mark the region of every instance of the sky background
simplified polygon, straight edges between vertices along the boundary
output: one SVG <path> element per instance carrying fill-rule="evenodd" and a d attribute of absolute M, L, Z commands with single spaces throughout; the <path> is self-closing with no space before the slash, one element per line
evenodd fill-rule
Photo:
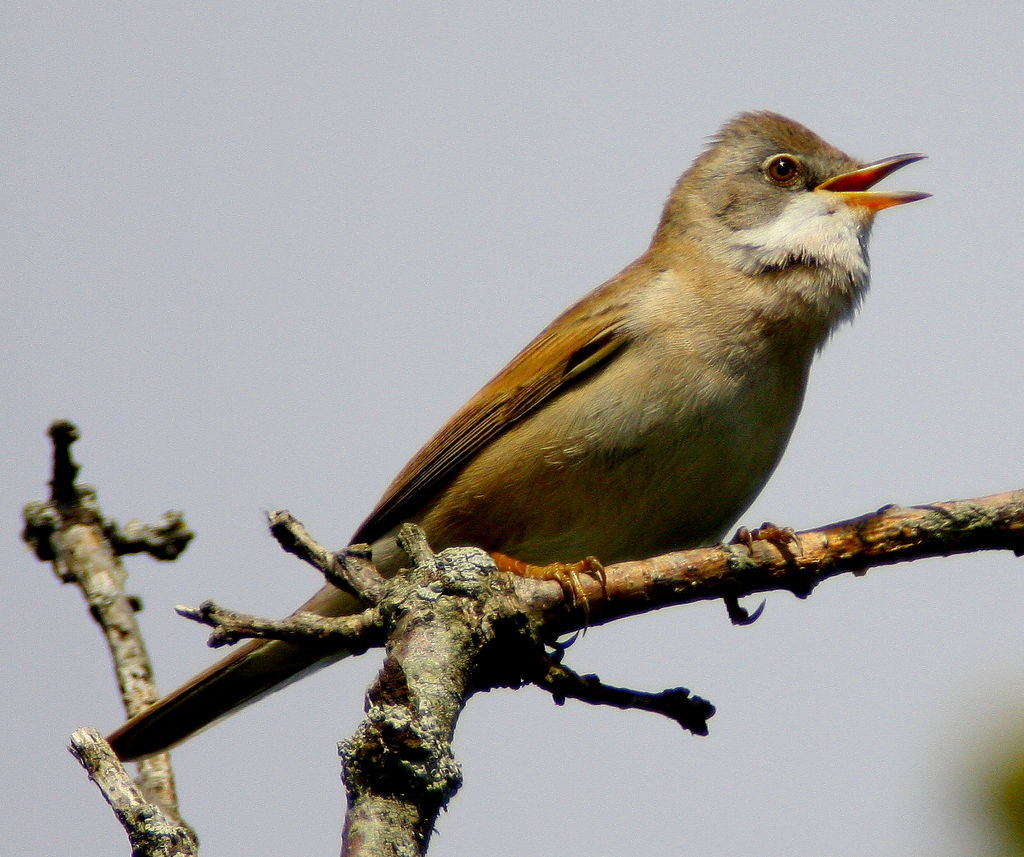
<path fill-rule="evenodd" d="M 803 414 L 781 467 L 742 522 L 812 527 L 895 503 L 913 504 L 1024 487 L 1021 232 L 1024 184 L 1021 4 L 867 3 L 834 7 L 745 1 L 733 3 L 447 3 L 433 11 L 420 4 L 8 3 L 3 30 L 0 263 L 6 297 L 0 317 L 3 680 L 0 821 L 9 855 L 127 855 L 124 834 L 64 746 L 75 727 L 114 728 L 122 719 L 106 656 L 76 590 L 61 586 L 19 541 L 21 505 L 47 495 L 50 421 L 66 416 L 83 430 L 76 452 L 109 517 L 151 519 L 180 507 L 199 536 L 177 564 L 130 559 L 130 588 L 146 600 L 142 618 L 162 689 L 170 689 L 213 660 L 203 629 L 174 616 L 172 606 L 212 598 L 237 609 L 283 616 L 320 585 L 307 567 L 281 553 L 264 531 L 263 511 L 287 506 L 326 544 L 343 545 L 392 477 L 434 430 L 553 316 L 643 252 L 670 187 L 716 129 L 739 110 L 769 108 L 795 118 L 863 160 L 920 150 L 930 158 L 892 177 L 885 186 L 933 192 L 934 199 L 881 214 L 872 239 L 873 289 L 857 320 L 837 335 L 815 366 Z M 997 756 L 1024 715 L 1024 567 L 1009 555 L 981 554 L 898 566 L 824 584 L 805 602 L 777 592 L 753 627 L 732 627 L 720 602 L 674 609 L 593 630 L 568 653 L 571 667 L 649 691 L 684 684 L 719 706 L 708 738 L 697 738 L 652 715 L 552 702 L 536 689 L 487 693 L 467 706 L 455 744 L 466 784 L 439 822 L 431 855 L 999 855 L 975 807 L 988 757 Z M 367 656 L 326 670 L 209 731 L 174 754 L 183 810 L 210 854 L 336 854 L 344 804 L 334 743 L 352 733 L 379 657 Z"/>

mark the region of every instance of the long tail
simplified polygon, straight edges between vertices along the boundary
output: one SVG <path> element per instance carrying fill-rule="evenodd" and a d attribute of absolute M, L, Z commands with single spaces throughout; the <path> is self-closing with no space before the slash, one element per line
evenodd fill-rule
<path fill-rule="evenodd" d="M 254 640 L 246 644 L 124 724 L 109 736 L 108 740 L 121 760 L 132 760 L 166 750 L 214 723 L 222 717 L 257 700 L 297 679 L 308 672 L 346 656 L 346 651 L 333 652 L 325 658 L 321 652 L 277 641 Z M 295 612 L 313 612 L 327 616 L 338 616 L 357 612 L 361 607 L 355 598 L 331 586 L 326 586 Z"/>

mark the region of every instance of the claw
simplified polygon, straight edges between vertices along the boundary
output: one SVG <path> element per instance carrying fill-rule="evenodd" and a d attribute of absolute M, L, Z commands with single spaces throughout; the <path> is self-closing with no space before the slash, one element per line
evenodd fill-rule
<path fill-rule="evenodd" d="M 576 629 L 566 641 L 555 641 L 548 644 L 552 650 L 550 656 L 555 663 L 561 663 L 566 650 L 576 643 L 581 636 L 581 631 Z"/>
<path fill-rule="evenodd" d="M 733 539 L 733 543 L 745 545 L 750 551 L 753 546 L 754 538 L 750 530 L 746 526 L 742 526 L 737 529 Z"/>
<path fill-rule="evenodd" d="M 765 522 L 760 526 L 752 531 L 745 527 L 739 527 L 734 537 L 733 543 L 743 544 L 751 551 L 755 541 L 766 541 L 780 549 L 792 553 L 800 550 L 800 543 L 794 529 L 790 527 L 780 527 L 770 522 Z"/>
<path fill-rule="evenodd" d="M 735 625 L 742 626 L 753 624 L 762 614 L 766 604 L 766 600 L 762 600 L 761 604 L 751 613 L 741 606 L 736 596 L 723 596 L 723 600 L 725 604 L 730 621 Z"/>

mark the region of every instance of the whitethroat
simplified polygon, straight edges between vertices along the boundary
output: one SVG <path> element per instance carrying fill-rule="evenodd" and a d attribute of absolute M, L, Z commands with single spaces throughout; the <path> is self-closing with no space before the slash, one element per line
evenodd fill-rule
<path fill-rule="evenodd" d="M 726 124 L 673 189 L 649 248 L 636 261 L 562 314 L 445 424 L 401 472 L 351 541 L 372 544 L 373 561 L 386 576 L 395 573 L 404 559 L 394 537 L 402 522 L 419 523 L 434 548 L 474 545 L 500 556 L 499 566 L 512 570 L 595 557 L 607 564 L 718 541 L 756 496 L 780 459 L 800 410 L 811 360 L 840 322 L 850 318 L 868 289 L 868 236 L 877 211 L 927 197 L 924 193 L 869 190 L 888 174 L 923 157 L 909 153 L 866 164 L 849 157 L 797 123 L 768 111 L 742 114 Z M 221 717 L 314 668 L 342 657 L 280 642 L 252 641 L 122 726 L 109 739 L 122 759 L 136 758 L 168 748 Z M 298 609 L 333 616 L 362 609 L 355 597 L 328 585 Z"/>

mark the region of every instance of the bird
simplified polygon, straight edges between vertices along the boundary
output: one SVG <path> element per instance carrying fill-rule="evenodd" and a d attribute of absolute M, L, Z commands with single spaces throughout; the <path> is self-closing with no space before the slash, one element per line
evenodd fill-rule
<path fill-rule="evenodd" d="M 529 573 L 562 563 L 615 562 L 716 543 L 733 526 L 765 484 L 784 452 L 803 402 L 811 362 L 839 325 L 853 317 L 869 286 L 868 238 L 878 211 L 929 197 L 929 193 L 870 190 L 879 180 L 925 156 L 907 153 L 872 162 L 857 161 L 792 119 L 765 110 L 740 113 L 723 126 L 673 187 L 648 248 L 637 260 L 561 314 L 452 417 L 400 472 L 351 541 L 371 545 L 373 562 L 383 575 L 395 574 L 405 558 L 395 539 L 399 526 L 408 521 L 422 526 L 432 547 L 478 546 L 498 558 L 500 568 Z M 275 641 L 252 640 L 117 729 L 108 739 L 119 757 L 128 761 L 166 750 L 223 717 L 320 666 L 346 656 Z M 328 584 L 297 610 L 337 617 L 363 609 L 355 597 Z"/>

